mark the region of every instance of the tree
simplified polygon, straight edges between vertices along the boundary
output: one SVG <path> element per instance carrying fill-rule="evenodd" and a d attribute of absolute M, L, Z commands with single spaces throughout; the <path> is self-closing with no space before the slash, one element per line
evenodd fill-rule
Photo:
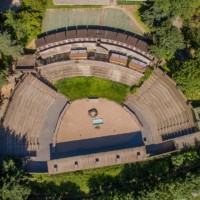
<path fill-rule="evenodd" d="M 6 32 L 2 32 L 4 33 L 0 33 L 0 69 L 0 88 L 7 82 L 6 79 L 8 75 L 9 67 L 10 66 L 11 66 L 14 60 L 19 57 L 22 52 L 22 47 L 15 42 L 16 41 L 12 41 L 10 35 Z"/>
<path fill-rule="evenodd" d="M 28 199 L 29 196 L 31 192 L 31 190 L 28 185 L 29 182 L 23 171 L 23 166 L 21 162 L 19 161 L 15 161 L 9 158 L 3 161 L 1 177 L 0 182 L 1 187 L 0 194 L 2 200 L 15 200 Z"/>
<path fill-rule="evenodd" d="M 4 183 L 2 188 L 1 191 L 2 200 L 20 200 L 24 199 L 22 200 L 28 199 L 28 198 L 30 194 L 30 189 L 26 187 L 23 187 L 22 185 L 14 183 Z"/>
<path fill-rule="evenodd" d="M 198 8 L 200 4 L 200 0 L 170 0 L 171 6 L 171 13 L 172 17 L 178 16 L 182 18 L 182 19 L 186 21 L 191 19 L 195 13 L 196 8 Z"/>
<path fill-rule="evenodd" d="M 17 45 L 16 41 L 12 41 L 10 35 L 6 32 L 2 33 L 0 33 L 0 53 L 6 56 L 11 56 L 15 59 L 19 57 L 22 51 L 23 51 L 21 46 L 19 45 Z"/>
<path fill-rule="evenodd" d="M 40 17 L 42 17 L 44 12 L 46 8 L 46 0 L 24 0 L 22 1 L 21 10 L 25 10 L 27 11 L 34 12 L 32 11 L 40 13 Z"/>
<path fill-rule="evenodd" d="M 195 13 L 196 7 L 197 9 L 200 3 L 200 0 L 190 0 L 192 1 L 186 0 L 153 0 L 145 2 L 141 7 L 140 12 L 141 18 L 149 27 L 151 31 L 150 36 L 153 40 L 153 45 L 151 48 L 151 52 L 159 58 L 169 60 L 173 59 L 177 50 L 183 49 L 185 46 L 185 42 L 182 31 L 173 26 L 174 19 L 178 17 L 182 20 L 184 24 L 190 20 Z"/>
<path fill-rule="evenodd" d="M 194 59 L 191 60 L 183 63 L 175 73 L 174 71 L 173 77 L 176 81 L 181 87 L 181 88 L 188 98 L 194 99 L 195 98 L 199 98 L 200 96 L 200 95 L 197 94 L 200 94 L 200 66 L 200 54 L 198 51 L 197 54 Z"/>
<path fill-rule="evenodd" d="M 29 41 L 34 38 L 39 34 L 41 30 L 42 18 L 44 14 L 44 11 L 46 7 L 46 1 L 44 0 L 23 0 L 22 4 L 20 7 L 19 11 L 16 13 L 10 10 L 5 13 L 4 15 L 6 18 L 5 22 L 5 26 L 8 31 L 12 36 L 13 39 L 17 40 L 20 44 L 24 45 Z"/>
<path fill-rule="evenodd" d="M 183 36 L 180 30 L 179 30 L 175 27 L 169 27 L 171 28 L 165 27 L 167 28 L 162 27 L 158 27 L 155 32 L 152 33 L 153 39 L 154 44 L 150 47 L 152 53 L 153 53 L 158 57 L 162 59 L 166 59 L 169 60 L 173 58 L 174 58 L 175 52 L 180 49 L 182 49 L 185 47 L 184 40 Z"/>

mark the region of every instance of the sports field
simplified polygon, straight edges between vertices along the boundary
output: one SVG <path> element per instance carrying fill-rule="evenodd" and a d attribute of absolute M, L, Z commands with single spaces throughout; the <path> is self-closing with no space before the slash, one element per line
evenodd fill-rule
<path fill-rule="evenodd" d="M 127 95 L 130 90 L 129 86 L 124 85 L 116 82 L 103 80 L 95 77 L 74 77 L 76 78 L 63 79 L 58 81 L 55 85 L 59 92 L 66 96 L 72 100 L 83 99 L 83 98 L 92 97 L 101 97 L 106 98 L 110 100 L 112 100 L 120 104 L 123 103 Z"/>
<path fill-rule="evenodd" d="M 133 32 L 137 34 L 142 35 L 142 33 L 137 27 L 131 19 L 121 10 L 106 8 L 102 9 L 102 8 L 81 8 L 79 9 L 48 9 L 45 14 L 44 20 L 43 21 L 42 32 L 46 32 L 48 31 L 66 27 L 70 26 L 87 25 L 97 25 L 113 27 L 121 28 L 122 29 Z"/>

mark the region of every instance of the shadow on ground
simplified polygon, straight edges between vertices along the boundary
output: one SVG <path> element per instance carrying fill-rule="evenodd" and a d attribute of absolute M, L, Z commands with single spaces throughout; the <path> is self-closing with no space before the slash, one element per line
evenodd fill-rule
<path fill-rule="evenodd" d="M 19 5 L 19 3 L 16 3 L 20 1 L 16 0 L 0 0 L 0 13 L 4 12 L 10 8 L 12 10 L 16 11 L 18 9 Z"/>

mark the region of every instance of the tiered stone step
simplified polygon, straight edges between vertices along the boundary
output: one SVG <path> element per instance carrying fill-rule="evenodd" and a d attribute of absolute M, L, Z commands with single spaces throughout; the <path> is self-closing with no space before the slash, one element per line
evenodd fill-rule
<path fill-rule="evenodd" d="M 51 82 L 55 82 L 60 79 L 73 77 L 82 76 L 93 76 L 104 79 L 118 82 L 132 86 L 133 85 L 137 83 L 139 79 L 144 75 L 128 68 L 109 63 L 108 63 L 97 61 L 80 60 L 78 61 L 70 61 L 55 63 L 48 65 L 42 66 L 41 69 L 41 75 L 43 76 Z"/>
<path fill-rule="evenodd" d="M 35 155 L 39 148 L 39 139 L 43 125 L 44 121 L 48 118 L 47 113 L 48 111 L 61 97 L 64 98 L 63 96 L 53 90 L 34 76 L 29 73 L 22 81 L 18 87 L 14 91 L 12 96 L 12 100 L 9 105 L 5 116 L 3 124 L 5 129 L 9 129 L 5 139 L 7 145 L 5 154 L 9 155 L 26 156 L 31 156 Z M 63 104 L 61 104 L 59 109 L 61 112 L 63 108 Z M 67 98 L 65 101 L 67 102 Z"/>
<path fill-rule="evenodd" d="M 141 86 L 137 94 L 132 95 L 126 99 L 125 105 L 131 110 L 136 113 L 141 113 L 138 117 L 140 121 L 140 116 L 144 117 L 150 129 L 145 131 L 152 135 L 153 141 L 157 143 L 160 142 L 161 138 L 165 140 L 171 137 L 176 137 L 180 135 L 188 134 L 194 131 L 194 122 L 192 118 L 192 114 L 191 110 L 185 101 L 184 97 L 176 87 L 175 83 L 171 80 L 159 70 L 156 69 L 146 82 Z M 137 110 L 137 112 L 134 111 Z"/>

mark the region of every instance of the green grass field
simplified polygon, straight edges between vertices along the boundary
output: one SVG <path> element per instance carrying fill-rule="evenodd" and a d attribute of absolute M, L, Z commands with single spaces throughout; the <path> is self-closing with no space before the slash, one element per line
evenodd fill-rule
<path fill-rule="evenodd" d="M 57 7 L 52 7 L 54 9 L 47 9 L 44 16 L 42 26 L 42 32 L 45 32 L 53 30 L 70 26 L 88 25 L 97 26 L 101 25 L 102 26 L 115 27 L 126 30 L 132 32 L 133 32 L 139 35 L 144 35 L 141 31 L 133 21 L 121 10 L 114 9 L 110 8 L 106 8 L 84 7 L 80 7 L 80 8 L 72 6 L 67 8 L 73 8 L 71 9 L 64 9 L 64 7 L 61 9 L 57 9 Z M 51 6 L 47 7 L 51 8 Z"/>
<path fill-rule="evenodd" d="M 133 15 L 140 25 L 144 28 L 146 32 L 150 32 L 150 28 L 143 22 L 142 21 L 138 10 L 137 10 L 133 12 Z M 139 8 L 139 7 L 138 6 L 138 8 Z"/>
<path fill-rule="evenodd" d="M 94 77 L 74 77 L 76 78 L 71 78 L 59 80 L 55 85 L 59 92 L 66 96 L 72 100 L 83 99 L 83 98 L 92 97 L 100 97 L 115 101 L 116 102 L 120 104 L 122 104 L 124 101 L 127 95 L 130 90 L 130 87 L 117 82 L 109 81 L 101 79 Z"/>

